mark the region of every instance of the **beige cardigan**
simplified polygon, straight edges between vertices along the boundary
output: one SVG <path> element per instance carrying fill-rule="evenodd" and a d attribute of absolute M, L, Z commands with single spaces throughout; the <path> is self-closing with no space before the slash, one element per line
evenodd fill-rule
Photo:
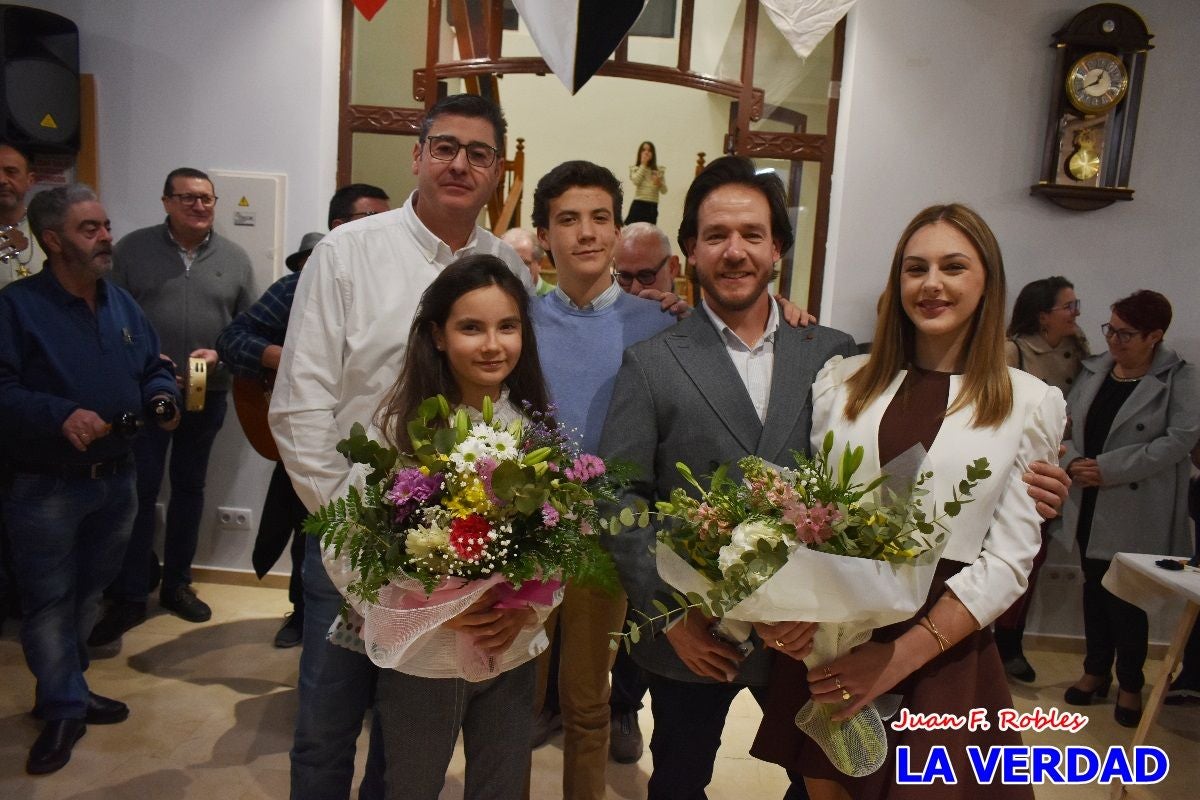
<path fill-rule="evenodd" d="M 1064 396 L 1068 394 L 1081 367 L 1081 360 L 1091 355 L 1086 338 L 1081 334 L 1064 337 L 1057 346 L 1051 348 L 1039 334 L 1019 334 L 1005 341 L 1005 353 L 1008 366 L 1019 369 L 1033 375 L 1048 384 L 1059 388 Z"/>

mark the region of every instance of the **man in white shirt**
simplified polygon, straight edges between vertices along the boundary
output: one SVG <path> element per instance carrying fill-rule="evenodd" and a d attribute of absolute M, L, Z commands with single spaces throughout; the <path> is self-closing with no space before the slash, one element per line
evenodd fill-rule
<path fill-rule="evenodd" d="M 397 376 L 404 357 L 407 332 L 423 291 L 446 265 L 469 253 L 488 253 L 502 258 L 527 286 L 533 285 L 528 270 L 514 251 L 475 222 L 502 175 L 505 122 L 499 108 L 475 95 L 454 95 L 440 101 L 427 113 L 412 159 L 418 187 L 401 208 L 339 226 L 314 247 L 298 285 L 270 410 L 270 423 L 284 463 L 299 497 L 311 511 L 345 493 L 351 473 L 347 462 L 335 449 L 356 421 L 366 425 Z M 292 800 L 348 798 L 354 763 L 355 741 L 373 692 L 375 669 L 366 656 L 328 643 L 325 636 L 342 603 L 322 565 L 319 542 L 310 538 L 305 561 L 305 642 L 300 668 L 298 717 L 292 754 Z M 382 795 L 382 743 L 374 735 L 360 799 Z"/>
<path fill-rule="evenodd" d="M 25 246 L 9 256 L 0 260 L 0 289 L 13 281 L 41 270 L 45 257 L 30 230 L 26 217 L 25 196 L 36 181 L 29 156 L 26 152 L 6 142 L 0 141 L 0 230 L 10 227 L 20 231 L 25 240 Z M 5 245 L 0 241 L 0 250 Z"/>

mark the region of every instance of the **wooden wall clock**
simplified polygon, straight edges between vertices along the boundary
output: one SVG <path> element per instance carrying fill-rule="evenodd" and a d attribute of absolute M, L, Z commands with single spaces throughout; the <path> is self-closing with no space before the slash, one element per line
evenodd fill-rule
<path fill-rule="evenodd" d="M 1095 210 L 1119 200 L 1133 200 L 1133 189 L 1129 187 L 1130 168 L 1145 65 L 1152 35 L 1139 15 L 1127 6 L 1105 3 L 1088 7 L 1074 16 L 1067 25 L 1053 35 L 1053 44 L 1057 52 L 1040 176 L 1030 192 L 1071 210 Z"/>

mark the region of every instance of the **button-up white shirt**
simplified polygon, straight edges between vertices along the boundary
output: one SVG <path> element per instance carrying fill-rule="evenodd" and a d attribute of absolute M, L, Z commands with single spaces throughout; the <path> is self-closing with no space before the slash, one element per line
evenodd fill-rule
<path fill-rule="evenodd" d="M 369 426 L 380 402 L 397 378 L 404 358 L 410 327 L 422 294 L 443 268 L 462 256 L 480 252 L 501 257 L 528 288 L 533 279 L 514 251 L 486 230 L 477 227 L 468 243 L 456 253 L 423 225 L 414 210 L 414 192 L 401 208 L 338 226 L 315 246 L 298 283 L 269 415 L 272 431 L 299 498 L 310 511 L 346 493 L 351 473 L 350 464 L 336 450 L 337 443 L 348 436 L 354 422 Z"/>

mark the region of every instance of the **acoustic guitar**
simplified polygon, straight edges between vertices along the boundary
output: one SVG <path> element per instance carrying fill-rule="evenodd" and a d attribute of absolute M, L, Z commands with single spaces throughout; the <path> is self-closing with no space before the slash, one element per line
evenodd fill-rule
<path fill-rule="evenodd" d="M 245 434 L 255 451 L 268 460 L 280 461 L 281 457 L 268 423 L 268 412 L 276 371 L 264 369 L 264 376 L 260 378 L 252 378 L 234 375 L 233 379 L 232 392 L 236 414 Z"/>

